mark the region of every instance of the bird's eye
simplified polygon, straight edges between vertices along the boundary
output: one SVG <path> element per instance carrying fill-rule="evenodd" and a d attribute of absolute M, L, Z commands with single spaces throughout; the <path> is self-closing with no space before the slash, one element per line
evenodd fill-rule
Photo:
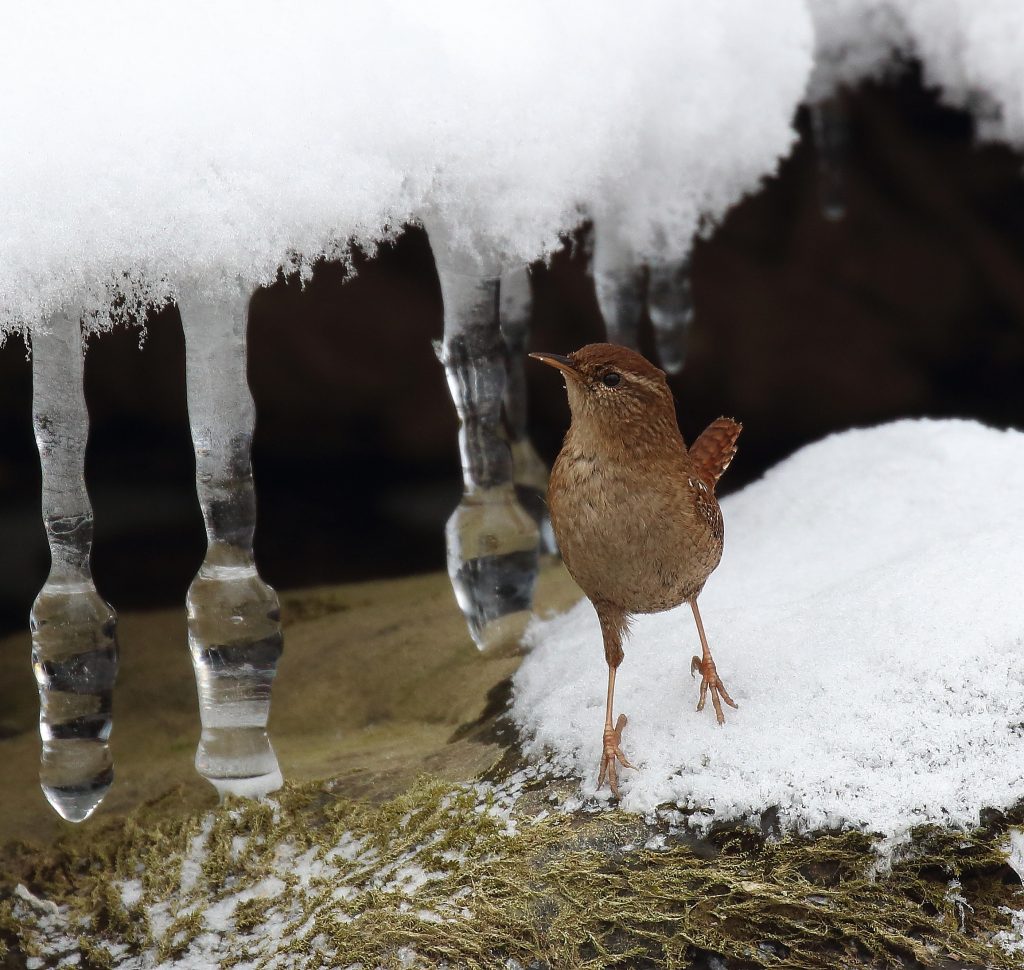
<path fill-rule="evenodd" d="M 614 387 L 619 384 L 621 379 L 619 374 L 615 372 L 609 372 L 603 376 L 602 380 L 605 386 L 610 387 Z"/>

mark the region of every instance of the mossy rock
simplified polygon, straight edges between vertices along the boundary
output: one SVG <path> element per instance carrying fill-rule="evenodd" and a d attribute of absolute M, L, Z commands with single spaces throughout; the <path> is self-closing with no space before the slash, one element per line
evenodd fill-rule
<path fill-rule="evenodd" d="M 1024 908 L 1020 882 L 1005 860 L 1006 831 L 1024 815 L 991 813 L 974 833 L 922 828 L 881 866 L 878 840 L 860 831 L 791 838 L 737 826 L 720 827 L 701 839 L 661 817 L 648 820 L 593 804 L 578 806 L 578 782 L 524 763 L 504 712 L 515 658 L 479 656 L 468 640 L 443 576 L 285 595 L 286 651 L 274 697 L 273 737 L 289 784 L 268 801 L 216 804 L 190 766 L 198 721 L 182 623 L 169 613 L 127 619 L 121 628 L 125 667 L 115 712 L 119 782 L 95 817 L 76 829 L 57 824 L 43 801 L 16 792 L 21 817 L 6 802 L 4 824 L 22 840 L 6 844 L 0 886 L 0 966 L 114 966 L 134 958 L 141 965 L 221 966 L 684 967 L 1022 966 L 1024 959 L 997 946 L 997 933 L 1011 930 L 1011 910 Z M 567 605 L 577 594 L 560 568 L 547 568 L 538 599 L 542 608 Z M 36 739 L 20 729 L 0 743 L 11 764 L 29 760 L 17 746 L 31 747 L 32 778 L 16 780 L 35 789 Z M 30 703 L 13 720 L 35 719 Z"/>

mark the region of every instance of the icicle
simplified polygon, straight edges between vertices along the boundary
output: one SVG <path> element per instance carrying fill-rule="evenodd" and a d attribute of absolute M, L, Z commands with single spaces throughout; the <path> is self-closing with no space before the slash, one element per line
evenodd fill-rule
<path fill-rule="evenodd" d="M 681 372 L 685 362 L 687 334 L 693 317 L 693 310 L 688 257 L 680 260 L 661 262 L 651 265 L 649 271 L 648 296 L 649 312 L 653 326 L 656 346 L 661 366 L 670 374 Z"/>
<path fill-rule="evenodd" d="M 501 331 L 507 350 L 508 377 L 504 395 L 505 422 L 512 458 L 515 489 L 520 502 L 539 525 L 543 552 L 556 553 L 557 549 L 548 513 L 546 500 L 548 469 L 536 451 L 527 434 L 527 400 L 525 371 L 526 349 L 532 305 L 529 270 L 526 266 L 501 274 L 499 290 L 499 315 Z"/>
<path fill-rule="evenodd" d="M 197 770 L 213 784 L 220 794 L 261 795 L 282 785 L 281 773 L 266 731 L 272 684 L 283 645 L 277 593 L 259 577 L 252 554 L 256 502 L 249 454 L 256 410 L 247 384 L 246 363 L 247 293 L 240 289 L 237 294 L 217 299 L 185 291 L 178 301 L 185 337 L 188 408 L 196 459 L 197 493 L 206 525 L 208 547 L 205 559 L 187 594 L 189 640 L 198 689 L 202 730 L 195 761 Z"/>
<path fill-rule="evenodd" d="M 464 497 L 446 525 L 448 569 L 458 603 L 466 618 L 473 639 L 481 650 L 516 647 L 528 620 L 538 567 L 539 532 L 536 523 L 520 504 L 516 496 L 509 443 L 502 425 L 502 402 L 506 386 L 507 356 L 499 321 L 499 282 L 497 265 L 452 250 L 443 226 L 428 224 L 440 281 L 444 308 L 444 335 L 439 354 L 460 421 L 459 443 L 464 477 Z"/>
<path fill-rule="evenodd" d="M 644 310 L 646 268 L 636 258 L 631 247 L 620 238 L 610 220 L 595 219 L 593 237 L 592 272 L 598 304 L 605 323 L 608 342 L 636 349 L 639 345 L 638 340 L 639 326 Z"/>
<path fill-rule="evenodd" d="M 39 690 L 42 749 L 40 779 L 43 792 L 54 809 L 66 820 L 80 823 L 90 815 L 113 784 L 113 763 L 109 745 L 112 722 L 112 693 L 118 665 L 115 612 L 99 596 L 91 578 L 90 561 L 94 519 L 83 476 L 88 423 L 83 384 L 83 346 L 79 314 L 58 314 L 32 334 L 33 420 L 42 474 L 42 516 L 51 555 L 50 572 L 31 610 L 32 663 Z"/>
<path fill-rule="evenodd" d="M 845 184 L 845 171 L 847 164 L 847 149 L 849 137 L 847 114 L 842 94 L 838 93 L 830 97 L 811 104 L 809 108 L 813 135 L 818 157 L 818 187 L 821 210 L 824 217 L 832 222 L 844 218 L 846 211 Z"/>

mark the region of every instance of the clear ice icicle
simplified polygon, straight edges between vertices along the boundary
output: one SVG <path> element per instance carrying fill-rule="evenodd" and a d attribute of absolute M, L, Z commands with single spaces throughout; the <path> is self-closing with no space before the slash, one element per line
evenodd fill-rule
<path fill-rule="evenodd" d="M 91 577 L 90 561 L 93 532 L 93 515 L 83 476 L 88 424 L 83 384 L 83 345 L 79 314 L 58 314 L 32 333 L 33 421 L 42 474 L 42 517 L 52 559 L 49 574 L 31 609 L 32 663 L 39 690 L 41 750 L 40 782 L 46 799 L 63 818 L 79 823 L 91 814 L 113 784 L 113 764 L 109 741 L 112 725 L 112 695 L 118 664 L 115 612 L 99 597 Z"/>
<path fill-rule="evenodd" d="M 648 308 L 653 327 L 656 347 L 660 364 L 668 373 L 674 374 L 682 371 L 685 361 L 687 335 L 693 318 L 693 307 L 690 283 L 689 258 L 653 263 L 649 266 L 648 289 Z"/>
<path fill-rule="evenodd" d="M 822 215 L 831 222 L 844 218 L 846 211 L 845 175 L 849 137 L 849 124 L 842 92 L 811 104 L 809 109 L 813 136 L 818 158 L 818 190 Z"/>
<path fill-rule="evenodd" d="M 195 761 L 197 770 L 222 794 L 259 796 L 280 787 L 283 778 L 267 733 L 272 684 L 283 645 L 277 594 L 258 574 L 254 560 L 255 496 L 250 456 L 255 410 L 247 382 L 246 355 L 248 293 L 240 289 L 228 297 L 212 298 L 184 291 L 178 301 L 185 336 L 188 409 L 196 460 L 197 493 L 206 526 L 208 546 L 204 561 L 187 594 L 189 641 L 197 683 L 202 730 Z"/>
<path fill-rule="evenodd" d="M 457 601 L 467 621 L 472 638 L 481 650 L 514 649 L 518 644 L 529 618 L 538 567 L 539 534 L 537 524 L 521 505 L 515 491 L 511 451 L 502 422 L 502 408 L 507 378 L 507 353 L 499 322 L 499 267 L 453 251 L 443 226 L 428 225 L 441 286 L 444 309 L 444 334 L 439 354 L 460 421 L 459 441 L 464 481 L 464 497 L 446 525 L 448 569 Z"/>
<path fill-rule="evenodd" d="M 502 273 L 499 286 L 499 314 L 501 331 L 506 345 L 508 374 L 504 397 L 505 421 L 512 458 L 515 489 L 520 502 L 537 523 L 540 530 L 543 551 L 554 554 L 557 550 L 547 508 L 546 497 L 549 474 L 547 467 L 536 451 L 527 434 L 527 397 L 525 371 L 526 349 L 532 305 L 529 269 L 524 266 Z"/>
<path fill-rule="evenodd" d="M 610 220 L 595 219 L 593 229 L 593 246 L 591 268 L 598 305 L 605 323 L 608 342 L 637 349 L 640 322 L 644 312 L 646 269 L 636 257 L 632 249 L 614 230 Z"/>

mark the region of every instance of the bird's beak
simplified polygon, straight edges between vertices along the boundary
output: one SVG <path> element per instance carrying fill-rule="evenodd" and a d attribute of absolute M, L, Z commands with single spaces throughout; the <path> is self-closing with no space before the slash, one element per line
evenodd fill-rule
<path fill-rule="evenodd" d="M 545 353 L 530 353 L 529 356 L 557 369 L 561 370 L 565 374 L 574 377 L 579 377 L 579 372 L 575 364 L 570 358 L 561 355 Z"/>

